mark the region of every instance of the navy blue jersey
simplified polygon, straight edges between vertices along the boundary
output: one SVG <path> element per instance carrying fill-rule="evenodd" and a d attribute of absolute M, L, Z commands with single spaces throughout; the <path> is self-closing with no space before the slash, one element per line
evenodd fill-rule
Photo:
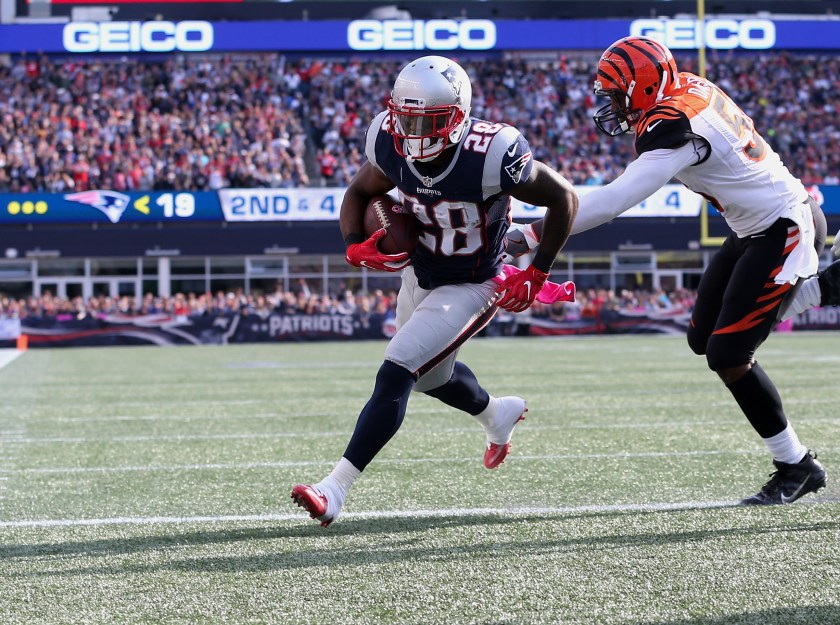
<path fill-rule="evenodd" d="M 483 282 L 499 274 L 504 240 L 510 221 L 510 190 L 529 178 L 533 165 L 529 144 L 516 128 L 508 125 L 470 118 L 468 127 L 458 145 L 447 149 L 456 151 L 449 164 L 440 172 L 427 171 L 424 163 L 409 162 L 398 154 L 388 130 L 388 114 L 386 110 L 376 116 L 367 131 L 365 154 L 369 161 L 386 175 L 396 186 L 404 206 L 414 214 L 421 227 L 420 242 L 412 256 L 412 262 L 420 287 L 430 289 L 447 284 Z"/>

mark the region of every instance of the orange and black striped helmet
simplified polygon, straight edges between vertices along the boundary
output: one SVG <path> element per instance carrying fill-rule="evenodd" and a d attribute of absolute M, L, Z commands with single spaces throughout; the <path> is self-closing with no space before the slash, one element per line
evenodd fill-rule
<path fill-rule="evenodd" d="M 643 113 L 652 107 L 667 92 L 678 86 L 679 76 L 673 56 L 668 48 L 654 39 L 643 37 L 627 37 L 619 40 L 607 48 L 599 60 L 594 87 L 595 96 L 608 96 L 612 102 L 597 111 L 594 117 L 597 127 L 603 132 L 612 136 L 625 133 L 638 122 Z"/>

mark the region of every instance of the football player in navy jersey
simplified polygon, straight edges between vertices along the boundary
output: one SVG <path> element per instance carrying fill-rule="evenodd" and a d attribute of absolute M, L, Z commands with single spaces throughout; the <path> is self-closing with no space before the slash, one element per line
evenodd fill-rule
<path fill-rule="evenodd" d="M 376 116 L 368 128 L 365 148 L 367 160 L 350 183 L 341 205 L 340 226 L 346 245 L 346 260 L 353 266 L 403 272 L 397 305 L 397 332 L 388 345 L 369 400 L 361 412 L 349 444 L 333 472 L 316 484 L 294 486 L 292 499 L 325 527 L 337 517 L 351 485 L 400 427 L 411 391 L 423 392 L 475 417 L 486 433 L 484 465 L 492 470 L 508 456 L 513 429 L 526 412 L 526 400 L 514 396 L 494 398 L 480 385 L 472 371 L 455 357 L 461 345 L 485 326 L 500 307 L 515 313 L 529 308 L 543 288 L 556 255 L 566 241 L 579 201 L 571 185 L 553 170 L 533 159 L 527 140 L 513 127 L 470 117 L 471 83 L 463 68 L 449 59 L 428 55 L 410 63 L 398 74 L 387 109 Z M 376 244 L 386 231 L 382 230 L 365 239 L 362 218 L 370 199 L 396 188 L 404 207 L 418 219 L 422 234 L 413 254 L 382 254 Z M 510 196 L 536 206 L 546 206 L 545 234 L 531 266 L 497 284 L 509 217 Z"/>
<path fill-rule="evenodd" d="M 755 359 L 755 353 L 780 318 L 799 299 L 815 304 L 839 305 L 840 260 L 813 279 L 826 238 L 826 221 L 821 209 L 756 130 L 751 119 L 714 83 L 695 75 L 678 71 L 671 52 L 659 42 L 645 37 L 626 37 L 612 44 L 599 59 L 594 94 L 609 98 L 609 103 L 596 112 L 594 119 L 599 129 L 612 137 L 633 130 L 638 156 L 614 182 L 582 196 L 572 235 L 610 221 L 659 189 L 673 178 L 705 197 L 721 214 L 732 231 L 713 258 L 701 279 L 687 337 L 693 352 L 705 356 L 709 368 L 717 373 L 772 456 L 776 471 L 758 493 L 742 500 L 747 505 L 787 504 L 826 485 L 826 472 L 813 453 L 800 442 L 784 411 L 777 388 Z M 517 225 L 507 252 L 515 257 L 525 248 L 538 249 L 539 238 L 551 227 L 546 221 L 521 228 Z"/>

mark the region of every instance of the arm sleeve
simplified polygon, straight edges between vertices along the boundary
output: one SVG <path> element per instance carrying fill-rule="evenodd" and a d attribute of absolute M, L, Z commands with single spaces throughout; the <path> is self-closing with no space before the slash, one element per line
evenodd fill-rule
<path fill-rule="evenodd" d="M 645 152 L 636 160 L 629 164 L 623 173 L 611 183 L 581 196 L 578 214 L 573 224 L 571 233 L 576 234 L 590 229 L 610 221 L 648 197 L 670 181 L 678 172 L 687 167 L 701 162 L 703 144 L 698 140 L 692 140 L 677 149 L 659 149 Z"/>

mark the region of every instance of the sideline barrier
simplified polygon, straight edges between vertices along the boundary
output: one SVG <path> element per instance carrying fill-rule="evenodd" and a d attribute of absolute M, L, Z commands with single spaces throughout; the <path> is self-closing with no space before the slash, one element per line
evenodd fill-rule
<path fill-rule="evenodd" d="M 214 316 L 203 315 L 181 316 L 162 314 L 139 316 L 115 315 L 90 316 L 80 319 L 72 317 L 27 317 L 15 326 L 20 329 L 16 335 L 0 335 L 0 347 L 16 347 L 21 350 L 29 348 L 134 345 L 180 345 L 270 343 L 331 340 L 365 340 L 390 338 L 395 332 L 393 315 L 347 315 L 332 313 L 310 315 L 284 314 L 257 315 L 251 314 L 225 313 Z M 603 310 L 598 316 L 567 320 L 541 316 L 498 314 L 482 334 L 488 336 L 532 335 L 537 336 L 631 334 L 684 334 L 689 324 L 690 312 L 677 309 L 658 313 L 612 310 Z M 840 330 L 840 308 L 821 308 L 803 312 L 780 330 L 785 331 L 818 330 Z"/>

